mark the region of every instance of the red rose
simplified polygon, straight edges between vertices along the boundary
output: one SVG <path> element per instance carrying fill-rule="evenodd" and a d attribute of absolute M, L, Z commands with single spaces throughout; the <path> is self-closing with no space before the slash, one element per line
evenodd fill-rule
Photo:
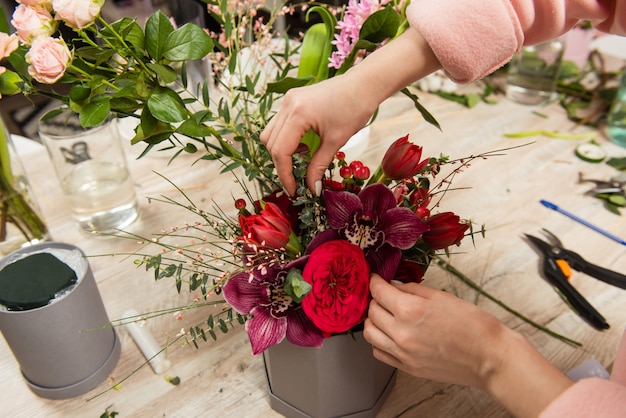
<path fill-rule="evenodd" d="M 429 159 L 420 161 L 422 153 L 422 147 L 413 144 L 408 141 L 408 135 L 398 139 L 389 147 L 382 160 L 382 169 L 386 177 L 396 180 L 408 179 L 414 176 L 423 170 L 428 163 Z"/>
<path fill-rule="evenodd" d="M 458 244 L 463 238 L 466 230 L 469 228 L 469 224 L 460 220 L 460 217 L 451 212 L 443 212 L 432 216 L 425 221 L 431 229 L 422 235 L 424 242 L 433 249 L 442 249 L 452 245 Z"/>
<path fill-rule="evenodd" d="M 369 285 L 369 277 L 370 269 L 363 252 L 359 247 L 344 240 L 333 240 L 325 243 L 316 248 L 311 254 L 303 271 L 303 279 L 312 285 L 312 289 L 305 297 L 302 302 L 302 307 L 305 313 L 319 329 L 325 333 L 341 333 L 347 331 L 364 320 L 367 308 L 370 300 Z"/>
<path fill-rule="evenodd" d="M 288 220 L 278 207 L 272 203 L 266 203 L 265 208 L 261 211 L 259 215 L 239 216 L 239 221 L 245 241 L 276 249 L 280 249 L 285 247 L 290 240 L 291 226 Z"/>

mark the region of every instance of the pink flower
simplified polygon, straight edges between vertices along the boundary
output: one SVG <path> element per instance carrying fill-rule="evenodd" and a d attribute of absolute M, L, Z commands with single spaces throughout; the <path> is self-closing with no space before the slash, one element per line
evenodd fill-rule
<path fill-rule="evenodd" d="M 13 34 L 9 35 L 3 32 L 0 32 L 0 58 L 8 57 L 11 53 L 17 49 L 19 42 L 17 35 Z"/>
<path fill-rule="evenodd" d="M 16 7 L 12 17 L 11 23 L 17 31 L 20 40 L 27 44 L 31 44 L 37 37 L 46 37 L 50 36 L 56 31 L 57 25 L 48 11 L 43 8 L 37 7 L 30 7 L 22 4 Z"/>
<path fill-rule="evenodd" d="M 52 0 L 17 0 L 17 3 L 27 6 L 34 7 L 38 7 L 43 8 L 49 11 L 51 11 L 52 7 Z"/>
<path fill-rule="evenodd" d="M 52 0 L 52 5 L 55 12 L 55 20 L 64 20 L 68 26 L 79 29 L 81 29 L 91 25 L 99 14 L 104 1 L 105 0 Z"/>
<path fill-rule="evenodd" d="M 33 42 L 29 51 L 26 55 L 26 61 L 31 64 L 28 68 L 29 73 L 36 81 L 46 84 L 53 84 L 63 76 L 68 65 L 72 58 L 71 53 L 67 46 L 62 40 L 49 37 L 40 38 L 39 37 Z"/>
<path fill-rule="evenodd" d="M 360 29 L 367 18 L 376 11 L 382 8 L 386 1 L 370 0 L 349 0 L 343 20 L 339 21 L 336 28 L 339 29 L 339 33 L 334 35 L 335 39 L 331 42 L 338 48 L 332 54 L 330 58 L 330 66 L 339 69 L 348 55 L 349 55 L 354 45 L 359 38 Z"/>

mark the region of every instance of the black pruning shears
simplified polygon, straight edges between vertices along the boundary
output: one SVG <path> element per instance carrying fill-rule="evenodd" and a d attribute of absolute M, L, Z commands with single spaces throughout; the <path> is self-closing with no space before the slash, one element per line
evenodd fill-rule
<path fill-rule="evenodd" d="M 565 249 L 558 238 L 548 230 L 543 229 L 548 238 L 550 243 L 529 234 L 525 234 L 527 238 L 543 255 L 543 268 L 544 278 L 555 287 L 559 294 L 574 311 L 596 329 L 604 330 L 610 327 L 604 318 L 570 283 L 568 279 L 571 275 L 571 269 L 579 271 L 611 285 L 626 289 L 626 276 L 617 272 L 589 263 L 580 255 L 570 250 Z"/>

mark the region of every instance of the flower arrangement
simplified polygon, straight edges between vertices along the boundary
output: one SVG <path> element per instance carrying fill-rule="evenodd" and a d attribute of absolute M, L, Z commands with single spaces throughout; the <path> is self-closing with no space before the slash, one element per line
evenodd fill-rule
<path fill-rule="evenodd" d="M 210 211 L 184 203 L 201 218 L 196 222 L 162 233 L 148 244 L 162 247 L 159 254 L 135 253 L 137 265 L 154 270 L 155 278 L 174 277 L 180 292 L 184 282 L 192 292 L 200 290 L 203 296 L 195 306 L 217 305 L 224 308 L 200 326 L 193 326 L 178 336 L 193 344 L 209 335 L 216 339 L 215 329 L 227 332 L 229 324 L 236 320 L 244 324 L 255 355 L 286 339 L 293 344 L 308 347 L 319 347 L 327 337 L 357 329 L 364 321 L 370 300 L 369 287 L 370 273 L 377 273 L 387 280 L 420 282 L 432 260 L 473 232 L 469 223 L 450 211 L 431 214 L 430 208 L 440 206 L 440 199 L 448 189 L 450 179 L 477 158 L 486 158 L 488 154 L 452 161 L 448 157 L 422 158 L 422 148 L 409 142 L 408 135 L 395 141 L 386 152 L 379 167 L 373 172 L 359 161 L 347 161 L 345 153 L 339 152 L 327 172 L 321 196 L 311 196 L 304 183 L 308 153 L 296 157 L 295 165 L 299 188 L 292 199 L 279 189 L 255 199 L 243 181 L 239 182 L 248 198 L 233 198 L 232 212 L 217 206 Z M 447 164 L 457 164 L 438 184 L 432 182 Z M 224 300 L 210 301 L 204 300 L 215 294 L 222 296 Z"/>

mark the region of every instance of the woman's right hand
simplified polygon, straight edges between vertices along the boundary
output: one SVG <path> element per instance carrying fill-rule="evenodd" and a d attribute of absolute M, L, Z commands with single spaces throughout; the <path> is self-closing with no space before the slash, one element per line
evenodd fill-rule
<path fill-rule="evenodd" d="M 318 194 L 321 190 L 321 179 L 337 152 L 348 140 L 353 135 L 366 125 L 377 106 L 378 102 L 369 102 L 358 83 L 358 78 L 350 77 L 349 72 L 343 75 L 331 78 L 315 84 L 288 91 L 278 112 L 270 121 L 261 135 L 261 140 L 266 146 L 275 164 L 278 176 L 285 190 L 292 196 L 296 190 L 296 183 L 292 171 L 292 156 L 298 148 L 301 139 L 309 129 L 316 133 L 321 139 L 320 147 L 313 155 L 307 171 L 307 185 L 311 192 Z"/>

